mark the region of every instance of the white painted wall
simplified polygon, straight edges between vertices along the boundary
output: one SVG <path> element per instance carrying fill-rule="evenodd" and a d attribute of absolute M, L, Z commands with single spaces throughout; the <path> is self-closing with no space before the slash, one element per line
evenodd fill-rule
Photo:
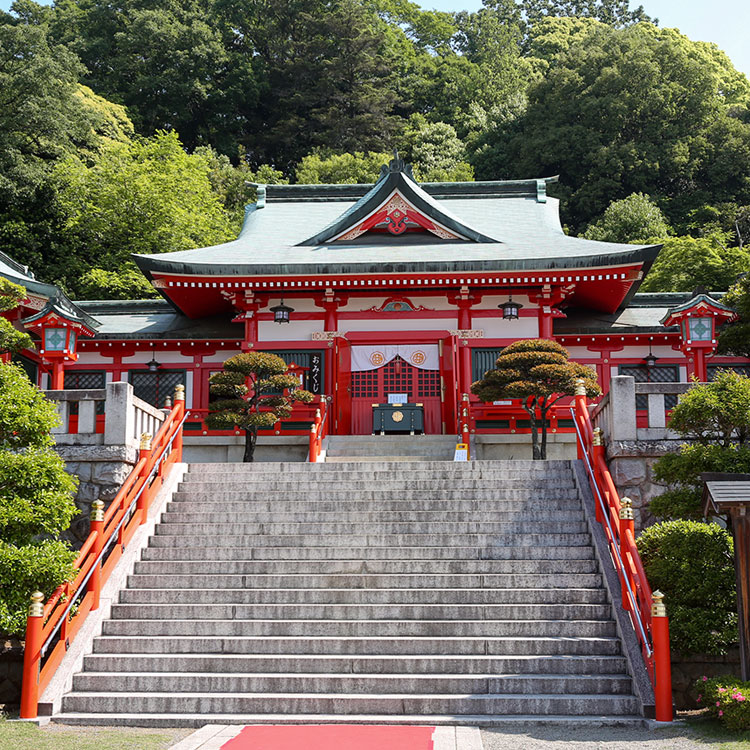
<path fill-rule="evenodd" d="M 295 321 L 288 324 L 280 324 L 269 321 L 260 321 L 258 324 L 258 338 L 259 342 L 268 341 L 301 341 L 311 339 L 312 333 L 322 331 L 323 321 Z"/>
<path fill-rule="evenodd" d="M 455 317 L 435 318 L 419 318 L 415 313 L 406 318 L 402 319 L 385 319 L 381 318 L 360 320 L 339 320 L 339 330 L 345 332 L 349 331 L 353 332 L 376 331 L 390 332 L 432 330 L 448 330 L 457 328 L 457 321 Z"/>

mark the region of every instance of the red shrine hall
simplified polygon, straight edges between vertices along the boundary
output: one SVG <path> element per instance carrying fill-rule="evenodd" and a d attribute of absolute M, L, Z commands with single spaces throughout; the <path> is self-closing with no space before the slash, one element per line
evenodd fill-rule
<path fill-rule="evenodd" d="M 27 298 L 6 316 L 33 335 L 37 344 L 20 358 L 32 378 L 45 389 L 103 388 L 108 381 L 130 381 L 136 396 L 161 407 L 178 383 L 186 385 L 186 446 L 240 440 L 233 432 L 210 432 L 202 421 L 209 407 L 209 378 L 230 355 L 251 350 L 275 352 L 291 365 L 306 389 L 328 398 L 331 434 L 371 434 L 376 404 L 406 403 L 419 410 L 421 432 L 452 435 L 461 430 L 462 397 L 493 363 L 502 348 L 515 340 L 539 337 L 557 340 L 580 362 L 595 368 L 605 393 L 614 374 L 629 374 L 638 381 L 675 382 L 710 379 L 717 369 L 729 367 L 750 373 L 749 360 L 716 356 L 717 328 L 735 315 L 716 294 L 638 294 L 638 288 L 660 251 L 660 245 L 628 245 L 592 241 L 565 235 L 560 224 L 558 201 L 546 194 L 554 178 L 507 181 L 417 184 L 408 165 L 398 158 L 385 165 L 375 185 L 260 185 L 256 203 L 248 206 L 238 239 L 218 246 L 133 258 L 162 299 L 125 301 L 71 301 L 55 286 L 38 281 L 31 271 L 0 254 L 0 275 L 27 288 Z M 524 435 L 530 428 L 522 410 L 512 401 L 481 405 L 471 396 L 471 428 L 475 433 Z M 294 415 L 263 435 L 307 435 L 316 406 L 296 405 Z M 573 431 L 567 407 L 553 412 L 552 433 Z"/>

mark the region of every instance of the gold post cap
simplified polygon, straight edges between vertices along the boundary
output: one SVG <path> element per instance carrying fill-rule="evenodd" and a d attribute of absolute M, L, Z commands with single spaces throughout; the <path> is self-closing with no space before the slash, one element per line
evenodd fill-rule
<path fill-rule="evenodd" d="M 321 417 L 321 411 L 320 409 L 316 409 L 316 415 L 315 413 L 316 419 L 322 418 Z"/>
<path fill-rule="evenodd" d="M 175 387 L 175 391 L 174 400 L 177 401 L 185 401 L 185 389 L 184 385 L 180 384 Z"/>
<path fill-rule="evenodd" d="M 104 520 L 104 504 L 101 500 L 97 500 L 92 503 L 92 507 L 90 515 L 90 520 L 98 522 Z"/>
<path fill-rule="evenodd" d="M 583 378 L 578 378 L 575 382 L 575 396 L 586 396 L 585 382 Z"/>
<path fill-rule="evenodd" d="M 35 591 L 30 596 L 29 617 L 41 617 L 43 614 L 43 606 L 44 594 L 39 591 Z"/>
<path fill-rule="evenodd" d="M 311 433 L 315 433 L 316 431 L 316 426 L 313 424 L 311 424 L 310 431 Z"/>
<path fill-rule="evenodd" d="M 657 590 L 652 593 L 652 599 L 653 601 L 651 611 L 652 617 L 667 617 L 666 605 L 663 603 L 664 595 L 660 590 Z"/>
<path fill-rule="evenodd" d="M 150 450 L 151 447 L 152 435 L 145 432 L 141 434 L 140 443 L 140 450 Z"/>
<path fill-rule="evenodd" d="M 602 446 L 604 445 L 602 432 L 601 428 L 598 427 L 593 430 L 593 446 Z"/>
<path fill-rule="evenodd" d="M 172 407 L 172 398 L 168 395 L 165 400 L 164 407 L 166 409 L 171 409 Z"/>
<path fill-rule="evenodd" d="M 620 509 L 619 516 L 621 520 L 634 520 L 634 513 L 632 507 L 632 500 L 627 497 L 623 497 L 620 502 L 621 506 Z"/>

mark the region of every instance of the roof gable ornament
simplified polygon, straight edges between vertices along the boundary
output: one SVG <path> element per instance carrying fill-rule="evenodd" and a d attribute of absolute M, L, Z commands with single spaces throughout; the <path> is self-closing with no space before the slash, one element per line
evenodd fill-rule
<path fill-rule="evenodd" d="M 381 165 L 380 178 L 385 177 L 389 174 L 394 173 L 403 173 L 413 180 L 415 180 L 412 166 L 404 161 L 405 160 L 398 155 L 398 150 L 394 150 L 394 158 L 387 164 Z"/>
<path fill-rule="evenodd" d="M 382 165 L 379 179 L 367 193 L 323 230 L 298 245 L 303 246 L 318 246 L 333 242 L 350 242 L 366 232 L 374 230 L 400 236 L 409 231 L 427 231 L 441 240 L 483 243 L 497 243 L 498 241 L 478 231 L 455 216 L 444 206 L 415 182 L 412 169 L 395 151 L 394 158 L 386 165 Z"/>

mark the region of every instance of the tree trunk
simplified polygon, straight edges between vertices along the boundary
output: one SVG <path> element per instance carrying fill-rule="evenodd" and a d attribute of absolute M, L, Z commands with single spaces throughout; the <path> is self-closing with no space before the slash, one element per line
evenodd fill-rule
<path fill-rule="evenodd" d="M 540 408 L 541 424 L 541 435 L 540 458 L 542 460 L 546 460 L 547 456 L 546 454 L 547 442 L 547 425 L 546 421 L 547 411 L 544 407 Z"/>
<path fill-rule="evenodd" d="M 538 424 L 536 418 L 536 400 L 529 406 L 524 406 L 530 417 L 532 444 L 532 456 L 533 460 L 539 460 L 542 458 L 539 445 Z"/>
<path fill-rule="evenodd" d="M 254 462 L 254 452 L 257 439 L 257 429 L 245 429 L 245 450 L 243 458 L 243 462 Z"/>

